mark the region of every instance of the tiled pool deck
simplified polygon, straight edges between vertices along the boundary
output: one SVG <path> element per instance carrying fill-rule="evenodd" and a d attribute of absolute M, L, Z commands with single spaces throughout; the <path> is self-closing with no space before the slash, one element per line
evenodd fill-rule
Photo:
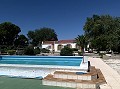
<path fill-rule="evenodd" d="M 91 63 L 91 65 L 97 67 L 95 68 L 99 68 L 102 72 L 106 80 L 107 84 L 102 85 L 101 84 L 100 89 L 120 89 L 120 75 L 116 72 L 118 71 L 116 71 L 109 66 L 104 62 L 103 63 L 102 59 L 98 58 L 94 58 L 90 57 L 88 59 Z"/>

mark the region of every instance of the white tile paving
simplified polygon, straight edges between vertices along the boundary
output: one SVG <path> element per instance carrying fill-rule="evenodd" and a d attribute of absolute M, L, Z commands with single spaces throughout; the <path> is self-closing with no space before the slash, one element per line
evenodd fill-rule
<path fill-rule="evenodd" d="M 102 72 L 106 80 L 107 84 L 102 85 L 100 86 L 101 88 L 99 89 L 120 89 L 120 75 L 113 69 L 104 62 L 103 63 L 102 59 L 98 58 L 95 58 L 89 57 L 89 60 L 92 66 L 96 66 L 95 67 L 100 69 Z"/>

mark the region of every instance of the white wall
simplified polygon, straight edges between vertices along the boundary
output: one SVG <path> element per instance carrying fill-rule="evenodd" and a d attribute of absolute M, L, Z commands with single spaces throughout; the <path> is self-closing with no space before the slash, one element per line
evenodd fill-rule
<path fill-rule="evenodd" d="M 52 51 L 52 46 L 51 44 L 42 44 L 42 48 L 46 48 L 50 46 L 51 46 L 51 48 L 48 50 Z"/>
<path fill-rule="evenodd" d="M 72 47 L 72 48 L 76 48 L 76 43 L 71 43 Z"/>
<path fill-rule="evenodd" d="M 64 47 L 65 46 L 68 44 L 71 44 L 72 48 L 76 48 L 76 43 L 68 43 L 64 44 L 60 44 L 63 45 L 63 49 Z M 51 49 L 48 50 L 52 51 L 52 45 L 50 44 L 42 44 L 42 48 L 48 48 L 46 47 L 51 46 Z M 60 50 L 57 50 L 59 44 L 55 44 L 54 47 L 55 52 L 60 52 Z"/>
<path fill-rule="evenodd" d="M 61 52 L 57 50 L 57 46 L 60 44 L 55 44 L 54 47 L 55 52 Z"/>
<path fill-rule="evenodd" d="M 65 46 L 68 44 L 71 44 L 72 48 L 76 48 L 76 43 L 69 43 L 65 44 L 60 44 L 63 45 L 63 49 L 64 47 Z M 59 44 L 55 44 L 54 48 L 55 50 L 55 52 L 60 52 L 60 50 L 57 50 L 57 48 Z"/>

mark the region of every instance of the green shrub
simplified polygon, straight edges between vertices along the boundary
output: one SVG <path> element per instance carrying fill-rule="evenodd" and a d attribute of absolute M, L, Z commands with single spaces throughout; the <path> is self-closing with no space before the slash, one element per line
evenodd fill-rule
<path fill-rule="evenodd" d="M 39 47 L 35 49 L 34 50 L 34 54 L 40 54 L 41 51 Z"/>
<path fill-rule="evenodd" d="M 83 52 L 78 52 L 79 57 L 80 56 L 83 56 Z"/>
<path fill-rule="evenodd" d="M 65 48 L 61 49 L 60 55 L 63 56 L 73 56 L 73 50 L 72 49 L 68 47 L 63 47 Z"/>
<path fill-rule="evenodd" d="M 73 51 L 78 51 L 78 49 L 76 48 L 72 48 Z"/>
<path fill-rule="evenodd" d="M 42 51 L 40 52 L 45 53 L 49 53 L 51 51 L 49 50 L 44 48 L 40 50 Z"/>
<path fill-rule="evenodd" d="M 33 47 L 26 47 L 24 50 L 24 54 L 27 55 L 35 55 L 34 52 L 34 51 Z"/>
<path fill-rule="evenodd" d="M 7 46 L 1 46 L 0 49 L 1 53 L 6 53 L 8 49 L 7 50 Z"/>
<path fill-rule="evenodd" d="M 16 50 L 9 50 L 7 51 L 9 55 L 14 55 L 16 52 Z"/>
<path fill-rule="evenodd" d="M 3 53 L 8 52 L 6 50 L 2 49 L 0 50 L 2 54 Z"/>
<path fill-rule="evenodd" d="M 24 49 L 20 50 L 21 49 L 17 50 L 16 55 L 24 55 Z"/>

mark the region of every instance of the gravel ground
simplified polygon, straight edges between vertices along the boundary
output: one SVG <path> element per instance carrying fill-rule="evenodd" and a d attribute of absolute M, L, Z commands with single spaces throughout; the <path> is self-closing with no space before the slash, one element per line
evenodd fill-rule
<path fill-rule="evenodd" d="M 114 54 L 110 56 L 104 55 L 103 57 L 103 61 L 107 64 L 112 68 L 115 70 L 120 74 L 120 54 Z M 97 57 L 95 58 L 100 57 L 98 54 L 90 53 L 85 54 L 88 56 Z"/>
<path fill-rule="evenodd" d="M 120 55 L 112 55 L 111 57 L 105 56 L 103 57 L 103 61 L 115 70 L 120 74 Z"/>

